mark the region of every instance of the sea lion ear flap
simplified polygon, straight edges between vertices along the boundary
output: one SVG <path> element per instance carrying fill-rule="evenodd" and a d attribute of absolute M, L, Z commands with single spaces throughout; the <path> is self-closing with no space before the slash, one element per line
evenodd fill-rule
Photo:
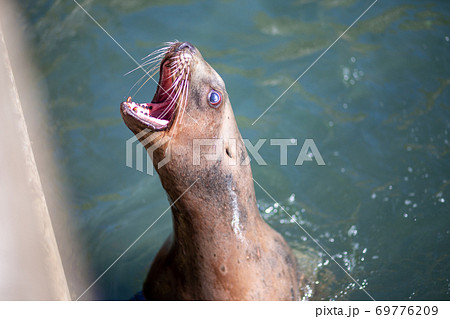
<path fill-rule="evenodd" d="M 211 107 L 216 109 L 220 107 L 222 103 L 223 99 L 222 93 L 216 90 L 213 89 L 212 88 L 208 94 L 207 100 L 208 98 L 208 103 Z"/>

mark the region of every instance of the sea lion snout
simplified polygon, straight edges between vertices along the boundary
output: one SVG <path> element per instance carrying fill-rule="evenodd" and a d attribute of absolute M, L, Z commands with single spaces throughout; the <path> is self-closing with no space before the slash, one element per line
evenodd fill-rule
<path fill-rule="evenodd" d="M 192 54 L 195 54 L 196 52 L 196 48 L 191 43 L 187 42 L 184 42 L 180 44 L 176 50 L 176 52 L 181 51 L 187 48 L 188 49 L 190 50 Z"/>

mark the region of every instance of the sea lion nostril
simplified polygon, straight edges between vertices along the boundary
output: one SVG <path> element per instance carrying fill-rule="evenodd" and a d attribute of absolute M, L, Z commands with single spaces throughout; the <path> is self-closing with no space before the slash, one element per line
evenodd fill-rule
<path fill-rule="evenodd" d="M 183 42 L 177 49 L 177 51 L 181 51 L 186 48 L 188 48 L 193 54 L 195 51 L 195 47 L 191 44 L 188 42 Z"/>

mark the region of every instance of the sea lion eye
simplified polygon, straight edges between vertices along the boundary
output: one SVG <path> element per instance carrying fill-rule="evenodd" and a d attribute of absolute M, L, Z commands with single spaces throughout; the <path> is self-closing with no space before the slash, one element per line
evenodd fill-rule
<path fill-rule="evenodd" d="M 216 108 L 221 104 L 222 98 L 221 94 L 218 92 L 214 90 L 211 90 L 209 93 L 208 97 L 208 101 L 210 105 L 211 106 L 215 108 Z"/>

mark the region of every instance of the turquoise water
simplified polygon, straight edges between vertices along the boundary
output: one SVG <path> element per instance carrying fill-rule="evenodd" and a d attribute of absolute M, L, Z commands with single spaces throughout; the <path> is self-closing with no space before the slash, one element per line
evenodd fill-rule
<path fill-rule="evenodd" d="M 279 165 L 279 148 L 265 143 L 260 150 L 268 166 L 252 165 L 254 177 L 325 249 L 361 285 L 377 300 L 449 300 L 450 203 L 450 116 L 449 97 L 450 2 L 443 1 L 379 1 L 253 126 L 254 121 L 370 5 L 372 1 L 246 1 L 151 1 L 98 1 L 81 1 L 87 11 L 137 60 L 159 47 L 162 42 L 176 39 L 193 43 L 224 79 L 242 135 L 254 143 L 260 138 L 296 138 L 299 144 L 288 148 L 288 166 Z M 83 248 L 83 254 L 96 279 L 169 206 L 158 177 L 147 175 L 125 166 L 125 141 L 133 135 L 123 123 L 119 113 L 119 105 L 128 95 L 128 91 L 141 74 L 122 75 L 135 67 L 134 63 L 73 1 L 19 1 L 26 24 L 24 28 L 32 44 L 32 56 L 40 72 L 40 84 L 48 90 L 47 106 L 53 124 L 45 128 L 56 140 L 55 156 L 69 180 L 71 209 Z M 315 299 L 334 300 L 369 300 L 368 296 L 256 185 L 258 204 L 265 219 L 297 249 L 310 253 L 317 280 Z M 140 289 L 151 261 L 171 230 L 170 214 L 166 214 L 95 284 L 96 299 L 118 300 L 129 298 Z M 326 164 L 319 167 L 314 161 L 295 166 L 295 161 L 305 138 L 313 138 Z M 149 100 L 155 92 L 155 84 L 149 83 L 139 93 L 137 100 Z"/>

